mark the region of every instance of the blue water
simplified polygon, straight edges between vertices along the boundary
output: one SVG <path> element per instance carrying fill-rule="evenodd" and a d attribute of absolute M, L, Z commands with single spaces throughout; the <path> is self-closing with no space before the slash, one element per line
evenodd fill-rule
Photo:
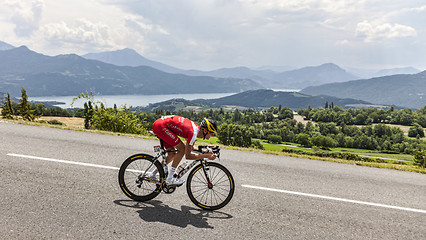
<path fill-rule="evenodd" d="M 115 103 L 119 107 L 126 105 L 128 107 L 146 106 L 151 103 L 156 103 L 176 98 L 182 98 L 187 100 L 204 99 L 212 99 L 219 98 L 232 95 L 237 93 L 197 93 L 195 94 L 177 94 L 155 95 L 103 95 L 95 96 L 95 101 L 104 103 L 104 105 L 108 107 L 113 107 Z M 86 99 L 79 99 L 73 102 L 73 99 L 77 96 L 48 96 L 44 97 L 29 97 L 29 101 L 51 101 L 62 102 L 65 104 L 56 105 L 62 108 L 83 108 Z M 292 92 L 297 92 L 301 90 L 281 89 L 271 89 L 275 91 Z M 71 106 L 72 102 L 74 104 Z"/>
<path fill-rule="evenodd" d="M 103 95 L 95 96 L 95 101 L 104 103 L 108 107 L 113 107 L 115 103 L 119 107 L 126 105 L 127 107 L 146 106 L 151 103 L 156 103 L 168 100 L 175 98 L 183 98 L 187 100 L 204 99 L 213 99 L 228 96 L 235 94 L 236 93 L 215 93 L 203 94 L 199 93 L 197 94 L 179 94 L 157 95 Z M 29 101 L 53 101 L 62 102 L 65 104 L 57 105 L 62 108 L 68 108 L 75 107 L 82 108 L 86 99 L 79 99 L 71 106 L 73 99 L 77 96 L 47 96 L 45 97 L 29 97 Z"/>

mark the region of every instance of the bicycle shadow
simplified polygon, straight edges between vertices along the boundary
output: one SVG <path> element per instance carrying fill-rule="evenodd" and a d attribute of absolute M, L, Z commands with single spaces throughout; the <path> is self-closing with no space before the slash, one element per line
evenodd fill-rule
<path fill-rule="evenodd" d="M 115 200 L 114 203 L 121 206 L 129 207 L 139 209 L 137 211 L 141 219 L 148 222 L 160 222 L 176 226 L 178 227 L 185 228 L 190 225 L 199 228 L 208 228 L 212 229 L 215 228 L 208 223 L 208 219 L 214 219 L 212 218 L 223 219 L 229 219 L 233 217 L 229 214 L 225 213 L 216 211 L 208 211 L 197 208 L 190 207 L 186 206 L 181 206 L 181 210 L 175 209 L 172 208 L 162 202 L 157 200 L 153 200 L 145 202 L 138 202 L 130 200 Z"/>

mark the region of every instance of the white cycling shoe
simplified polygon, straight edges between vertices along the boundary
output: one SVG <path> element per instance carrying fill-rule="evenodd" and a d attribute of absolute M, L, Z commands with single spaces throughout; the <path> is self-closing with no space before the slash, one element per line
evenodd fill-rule
<path fill-rule="evenodd" d="M 178 178 L 172 177 L 174 178 L 168 179 L 166 179 L 166 184 L 170 186 L 178 186 L 182 185 L 185 181 L 185 180 Z"/>

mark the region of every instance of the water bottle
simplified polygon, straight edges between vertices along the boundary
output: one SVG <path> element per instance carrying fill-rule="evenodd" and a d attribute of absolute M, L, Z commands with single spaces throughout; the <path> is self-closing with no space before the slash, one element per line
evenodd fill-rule
<path fill-rule="evenodd" d="M 164 172 L 167 179 L 168 173 L 168 168 L 167 164 L 164 163 Z"/>
<path fill-rule="evenodd" d="M 183 161 L 179 166 L 178 169 L 178 173 L 180 173 L 184 168 L 185 170 L 185 168 L 187 165 L 187 161 Z"/>

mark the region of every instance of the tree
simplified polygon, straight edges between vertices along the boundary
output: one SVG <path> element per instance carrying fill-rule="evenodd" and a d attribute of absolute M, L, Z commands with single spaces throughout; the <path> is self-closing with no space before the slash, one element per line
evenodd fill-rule
<path fill-rule="evenodd" d="M 282 139 L 282 137 L 278 135 L 274 134 L 270 135 L 267 138 L 267 140 L 271 143 L 277 143 L 275 144 L 281 143 Z"/>
<path fill-rule="evenodd" d="M 245 126 L 234 124 L 223 124 L 219 127 L 218 134 L 218 138 L 221 143 L 225 145 L 237 146 L 244 147 L 248 147 L 252 145 L 251 137 L 249 133 L 248 128 Z"/>
<path fill-rule="evenodd" d="M 25 120 L 32 121 L 36 118 L 35 117 L 33 113 L 35 111 L 31 109 L 31 105 L 28 101 L 28 97 L 25 89 L 23 88 L 21 88 L 21 94 L 22 92 L 21 98 L 18 105 L 18 109 L 20 114 L 23 118 Z"/>
<path fill-rule="evenodd" d="M 4 118 L 13 119 L 14 112 L 13 105 L 11 100 L 10 95 L 8 92 L 7 95 L 5 98 L 5 102 L 4 106 L 2 110 L 2 115 Z"/>
<path fill-rule="evenodd" d="M 417 137 L 417 135 L 420 137 L 424 137 L 425 135 L 424 136 L 424 131 L 422 127 L 418 123 L 414 123 L 413 126 L 410 127 L 408 132 L 408 136 L 411 137 Z"/>
<path fill-rule="evenodd" d="M 305 147 L 310 147 L 311 145 L 310 139 L 309 135 L 304 133 L 301 133 L 297 135 L 296 139 L 297 143 L 298 143 Z"/>
<path fill-rule="evenodd" d="M 90 93 L 86 91 L 86 93 L 81 93 L 75 97 L 74 96 L 73 100 L 71 104 L 72 107 L 75 102 L 75 101 L 81 98 L 88 100 L 84 103 L 84 107 L 83 116 L 85 118 L 84 125 L 85 123 L 85 128 L 88 129 L 90 128 L 92 124 L 94 111 L 92 103 L 93 104 L 95 104 L 95 108 L 97 108 L 97 106 L 95 102 L 94 96 L 92 91 L 90 91 Z"/>
<path fill-rule="evenodd" d="M 91 125 L 92 125 L 93 117 L 93 109 L 91 101 L 89 101 L 84 103 L 84 123 L 85 129 L 90 129 Z"/>
<path fill-rule="evenodd" d="M 338 143 L 330 137 L 321 135 L 317 135 L 313 137 L 312 136 L 311 141 L 312 145 L 319 147 L 327 148 L 335 147 Z"/>
<path fill-rule="evenodd" d="M 425 151 L 416 150 L 414 154 L 414 164 L 420 166 L 418 167 L 426 168 L 426 155 Z"/>

